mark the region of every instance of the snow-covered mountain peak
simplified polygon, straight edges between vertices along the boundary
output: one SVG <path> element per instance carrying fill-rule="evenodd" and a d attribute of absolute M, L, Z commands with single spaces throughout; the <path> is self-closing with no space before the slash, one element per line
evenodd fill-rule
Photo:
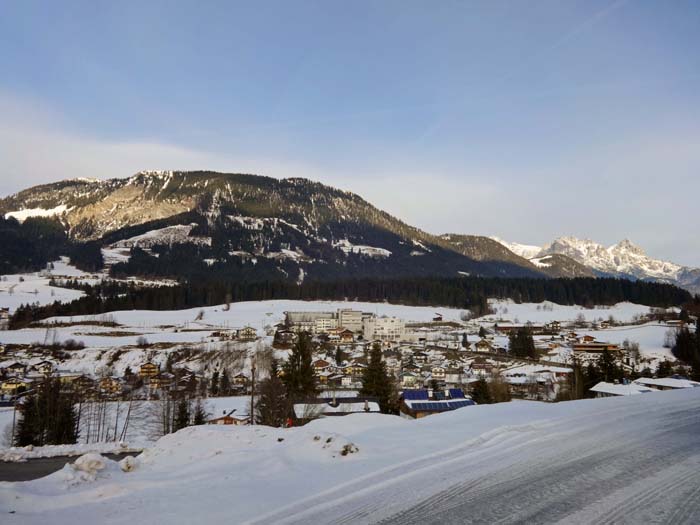
<path fill-rule="evenodd" d="M 168 176 L 172 176 L 174 171 L 168 170 L 142 170 L 137 173 L 134 177 L 143 176 L 161 177 Z"/>
<path fill-rule="evenodd" d="M 633 254 L 639 256 L 646 256 L 645 251 L 640 247 L 632 242 L 628 239 L 624 239 L 617 244 L 610 247 L 609 250 L 612 253 L 626 253 Z"/>
<path fill-rule="evenodd" d="M 589 239 L 582 239 L 572 236 L 561 236 L 542 248 L 507 242 L 497 238 L 493 238 L 515 253 L 530 260 L 537 265 L 544 256 L 559 254 L 570 258 L 602 275 L 609 275 L 670 282 L 693 291 L 700 289 L 700 269 L 687 267 L 648 256 L 642 248 L 628 239 L 624 239 L 616 244 L 608 247 Z"/>
<path fill-rule="evenodd" d="M 492 236 L 491 239 L 495 241 L 504 246 L 517 255 L 526 259 L 532 259 L 538 256 L 542 250 L 541 246 L 530 245 L 515 243 L 508 242 L 496 236 Z"/>

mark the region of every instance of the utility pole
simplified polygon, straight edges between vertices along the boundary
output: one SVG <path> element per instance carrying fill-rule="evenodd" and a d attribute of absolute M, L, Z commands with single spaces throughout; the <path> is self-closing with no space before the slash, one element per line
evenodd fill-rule
<path fill-rule="evenodd" d="M 15 426 L 16 416 L 17 404 L 17 400 L 15 399 L 13 403 L 13 417 L 12 422 L 11 439 L 11 443 L 8 445 L 11 446 L 11 447 L 15 445 Z"/>
<path fill-rule="evenodd" d="M 255 358 L 255 354 L 252 359 L 251 374 L 251 392 L 250 415 L 249 424 L 254 426 L 255 408 L 255 398 L 254 400 L 255 392 L 255 377 L 256 373 Z"/>

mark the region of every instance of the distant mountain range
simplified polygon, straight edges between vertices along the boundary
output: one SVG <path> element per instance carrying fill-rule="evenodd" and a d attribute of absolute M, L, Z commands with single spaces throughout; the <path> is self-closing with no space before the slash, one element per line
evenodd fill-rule
<path fill-rule="evenodd" d="M 644 250 L 627 239 L 608 247 L 590 240 L 564 236 L 556 239 L 551 243 L 541 247 L 508 242 L 493 236 L 493 240 L 501 244 L 509 250 L 539 267 L 548 266 L 555 267 L 561 263 L 554 258 L 564 257 L 568 260 L 572 260 L 584 267 L 589 269 L 597 276 L 611 276 L 670 283 L 700 294 L 700 268 L 689 267 L 649 257 Z"/>
<path fill-rule="evenodd" d="M 563 237 L 544 247 L 524 246 L 482 236 L 455 234 L 433 235 L 409 225 L 375 207 L 357 195 L 305 179 L 277 179 L 253 175 L 210 172 L 144 171 L 125 179 L 73 179 L 30 188 L 0 200 L 0 212 L 6 233 L 15 223 L 42 218 L 57 221 L 71 243 L 98 243 L 120 272 L 183 277 L 205 274 L 239 275 L 241 279 L 329 279 L 363 277 L 475 276 L 494 277 L 569 277 L 614 275 L 628 278 L 660 280 L 695 290 L 700 284 L 700 270 L 649 259 L 640 249 L 626 241 L 608 249 L 594 243 Z M 8 245 L 22 241 L 20 229 L 3 237 L 0 228 L 0 240 Z M 136 257 L 128 255 L 130 248 L 140 248 Z M 10 252 L 22 254 L 20 248 Z"/>

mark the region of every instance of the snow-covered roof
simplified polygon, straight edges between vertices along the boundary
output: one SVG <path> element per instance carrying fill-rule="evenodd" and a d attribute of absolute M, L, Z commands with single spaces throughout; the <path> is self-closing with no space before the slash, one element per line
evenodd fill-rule
<path fill-rule="evenodd" d="M 634 381 L 634 383 L 641 385 L 652 387 L 673 388 L 671 389 L 700 387 L 700 382 L 693 381 L 685 379 L 669 378 L 640 378 Z"/>
<path fill-rule="evenodd" d="M 572 369 L 567 367 L 536 365 L 522 365 L 521 366 L 517 366 L 508 369 L 503 372 L 505 376 L 525 375 L 529 375 L 549 372 L 552 373 L 571 373 Z"/>
<path fill-rule="evenodd" d="M 318 417 L 324 415 L 373 412 L 376 413 L 381 412 L 378 403 L 369 401 L 368 402 L 360 401 L 354 402 L 342 402 L 335 406 L 325 403 L 303 403 L 294 405 L 294 414 L 298 418 Z"/>
<path fill-rule="evenodd" d="M 346 390 L 342 389 L 336 390 L 329 389 L 321 391 L 317 396 L 322 399 L 332 399 L 334 396 L 336 399 L 345 398 L 355 398 L 359 396 L 359 390 Z"/>
<path fill-rule="evenodd" d="M 600 382 L 589 390 L 593 392 L 617 396 L 626 396 L 647 393 L 655 391 L 654 389 L 633 383 L 627 384 L 620 384 L 604 382 Z"/>

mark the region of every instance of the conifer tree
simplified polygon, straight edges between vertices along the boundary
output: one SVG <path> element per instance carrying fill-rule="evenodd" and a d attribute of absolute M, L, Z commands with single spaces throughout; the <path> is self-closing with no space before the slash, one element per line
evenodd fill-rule
<path fill-rule="evenodd" d="M 256 420 L 259 424 L 276 427 L 282 427 L 290 413 L 291 408 L 284 383 L 279 377 L 277 361 L 273 359 L 270 366 L 269 377 L 260 383 L 259 391 L 259 395 L 256 406 Z"/>
<path fill-rule="evenodd" d="M 610 382 L 623 379 L 624 373 L 618 365 L 612 353 L 605 349 L 604 349 L 599 358 L 597 364 L 604 381 Z"/>
<path fill-rule="evenodd" d="M 483 377 L 474 382 L 473 384 L 470 395 L 473 401 L 479 404 L 490 404 L 493 402 L 487 381 Z"/>
<path fill-rule="evenodd" d="M 202 425 L 206 423 L 208 415 L 202 403 L 201 399 L 198 398 L 195 404 L 192 418 L 193 420 L 193 425 Z"/>
<path fill-rule="evenodd" d="M 39 417 L 37 407 L 37 394 L 32 394 L 25 397 L 19 408 L 20 416 L 14 438 L 14 446 L 23 447 L 29 445 L 34 445 L 38 444 L 36 437 L 38 433 L 38 419 Z"/>
<path fill-rule="evenodd" d="M 658 378 L 668 377 L 673 374 L 673 367 L 670 361 L 666 360 L 660 362 L 657 368 L 656 375 Z"/>
<path fill-rule="evenodd" d="M 188 426 L 190 422 L 190 410 L 189 401 L 183 398 L 178 402 L 177 409 L 173 423 L 173 433 Z"/>
<path fill-rule="evenodd" d="M 212 397 L 214 397 L 218 396 L 219 392 L 219 374 L 218 370 L 215 370 L 212 375 L 211 383 L 210 388 L 210 393 Z"/>
<path fill-rule="evenodd" d="M 537 357 L 537 353 L 535 347 L 531 331 L 529 327 L 522 327 L 509 335 L 509 352 L 516 357 L 527 358 L 533 359 Z"/>
<path fill-rule="evenodd" d="M 364 396 L 377 397 L 381 413 L 390 413 L 391 407 L 391 394 L 392 392 L 391 381 L 387 372 L 385 363 L 382 358 L 382 352 L 379 344 L 374 344 L 371 350 L 369 363 L 363 374 L 360 394 Z"/>
<path fill-rule="evenodd" d="M 15 441 L 18 446 L 34 445 L 36 446 L 66 444 L 76 443 L 78 437 L 77 422 L 77 416 L 72 395 L 61 391 L 60 381 L 56 378 L 48 377 L 40 385 L 36 394 L 32 394 L 25 399 L 21 409 L 22 417 L 18 425 Z"/>
<path fill-rule="evenodd" d="M 341 348 L 342 347 L 338 346 L 335 353 L 335 358 L 336 366 L 341 366 L 344 359 L 344 353 Z"/>
<path fill-rule="evenodd" d="M 309 335 L 301 332 L 292 348 L 292 352 L 283 368 L 284 373 L 282 379 L 287 391 L 290 401 L 294 402 L 306 399 L 315 398 L 317 391 L 316 380 L 314 370 L 312 365 L 313 355 L 313 346 Z"/>
<path fill-rule="evenodd" d="M 219 392 L 219 396 L 225 396 L 230 395 L 231 387 L 230 381 L 227 370 L 225 368 L 220 375 Z"/>

